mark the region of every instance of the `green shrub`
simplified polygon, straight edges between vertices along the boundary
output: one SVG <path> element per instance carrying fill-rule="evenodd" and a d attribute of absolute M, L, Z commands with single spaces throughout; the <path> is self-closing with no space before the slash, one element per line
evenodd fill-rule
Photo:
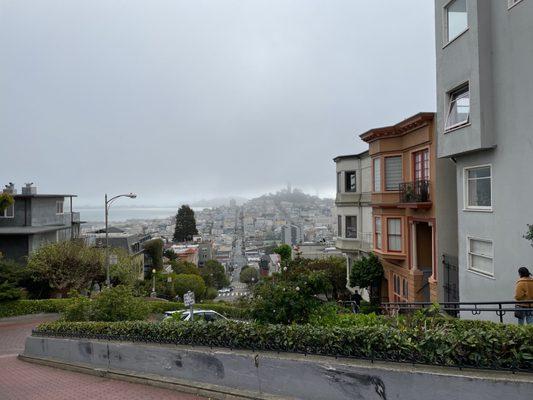
<path fill-rule="evenodd" d="M 118 286 L 111 288 L 104 288 L 92 301 L 90 308 L 90 319 L 96 321 L 122 321 L 141 320 L 146 319 L 150 311 L 150 307 L 145 300 L 133 296 L 130 288 L 123 286 Z"/>
<path fill-rule="evenodd" d="M 18 288 L 12 283 L 6 281 L 1 283 L 0 284 L 0 301 L 5 301 L 16 300 L 20 299 L 22 293 L 20 288 Z"/>
<path fill-rule="evenodd" d="M 63 318 L 68 321 L 89 321 L 91 318 L 91 300 L 86 297 L 81 296 L 73 298 L 71 302 L 67 305 L 62 313 Z"/>
<path fill-rule="evenodd" d="M 212 287 L 208 287 L 206 290 L 205 299 L 207 300 L 211 300 L 215 299 L 218 295 L 218 292 L 216 288 Z"/>
<path fill-rule="evenodd" d="M 498 324 L 488 322 L 435 319 L 425 326 L 419 325 L 409 328 L 385 324 L 358 324 L 348 327 L 330 327 L 307 325 L 275 325 L 222 321 L 210 323 L 194 322 L 153 323 L 144 321 L 107 323 L 99 322 L 79 322 L 75 323 L 61 322 L 46 323 L 38 326 L 34 334 L 63 335 L 90 339 L 94 334 L 107 335 L 109 339 L 115 339 L 178 344 L 199 345 L 243 349 L 280 351 L 324 355 L 345 356 L 404 362 L 414 362 L 448 366 L 533 369 L 533 327 Z"/>
<path fill-rule="evenodd" d="M 44 300 L 24 300 L 0 302 L 0 318 L 7 317 L 30 314 L 45 313 L 56 313 L 63 312 L 72 299 L 48 299 Z"/>
<path fill-rule="evenodd" d="M 310 278 L 305 285 L 303 281 L 301 286 L 291 282 L 281 281 L 275 282 L 266 280 L 257 285 L 254 291 L 254 298 L 252 302 L 252 314 L 253 318 L 262 323 L 280 323 L 284 324 L 299 323 L 304 323 L 308 322 L 309 315 L 322 304 L 314 295 L 313 283 Z"/>
<path fill-rule="evenodd" d="M 205 294 L 206 290 L 206 286 L 204 281 L 199 275 L 191 274 L 179 274 L 175 276 L 174 286 L 176 294 L 183 298 L 183 296 L 186 292 L 190 291 L 194 292 L 196 301 L 200 301 Z"/>

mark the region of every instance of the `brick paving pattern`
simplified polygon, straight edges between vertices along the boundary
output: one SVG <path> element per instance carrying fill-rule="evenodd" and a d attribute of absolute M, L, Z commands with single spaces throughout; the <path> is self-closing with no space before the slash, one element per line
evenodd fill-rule
<path fill-rule="evenodd" d="M 142 400 L 202 400 L 202 398 L 187 394 L 182 394 L 175 391 L 138 384 L 98 377 L 24 362 L 17 359 L 17 354 L 23 351 L 25 338 L 31 333 L 31 328 L 41 322 L 55 318 L 54 316 L 41 316 L 22 317 L 0 320 L 0 400 L 73 400 L 115 399 Z"/>

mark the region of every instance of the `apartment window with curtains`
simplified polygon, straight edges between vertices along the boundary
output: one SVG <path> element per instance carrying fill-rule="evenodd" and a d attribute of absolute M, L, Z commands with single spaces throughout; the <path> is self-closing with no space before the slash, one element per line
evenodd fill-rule
<path fill-rule="evenodd" d="M 377 249 L 381 249 L 382 239 L 382 230 L 381 217 L 376 217 L 375 220 L 375 246 Z"/>
<path fill-rule="evenodd" d="M 402 181 L 402 156 L 395 156 L 393 157 L 385 157 L 385 189 L 388 191 L 395 191 L 399 190 L 399 185 Z"/>
<path fill-rule="evenodd" d="M 373 158 L 373 179 L 374 177 L 373 188 L 374 192 L 380 192 L 381 190 L 381 168 L 380 160 L 379 158 L 375 158 L 374 160 Z"/>
<path fill-rule="evenodd" d="M 402 251 L 402 245 L 401 240 L 402 242 L 401 227 L 401 218 L 388 218 L 387 221 L 387 237 L 388 241 L 387 243 L 388 247 L 388 251 Z"/>

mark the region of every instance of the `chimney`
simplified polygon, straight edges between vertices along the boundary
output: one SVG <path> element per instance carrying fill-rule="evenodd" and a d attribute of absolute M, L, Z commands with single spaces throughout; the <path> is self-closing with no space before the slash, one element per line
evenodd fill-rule
<path fill-rule="evenodd" d="M 5 185 L 5 187 L 3 190 L 4 193 L 7 193 L 11 195 L 15 195 L 16 193 L 16 191 L 15 186 L 13 182 L 9 182 L 9 184 Z"/>
<path fill-rule="evenodd" d="M 33 182 L 29 183 L 25 183 L 25 185 L 22 189 L 22 194 L 25 195 L 33 195 L 37 194 L 37 189 L 35 186 L 31 186 L 33 185 Z"/>

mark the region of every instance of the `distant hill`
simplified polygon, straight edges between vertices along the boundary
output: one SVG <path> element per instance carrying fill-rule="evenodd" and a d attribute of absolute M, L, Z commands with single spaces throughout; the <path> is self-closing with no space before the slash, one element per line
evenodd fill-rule
<path fill-rule="evenodd" d="M 237 205 L 241 205 L 245 203 L 248 199 L 242 197 L 236 196 L 230 197 L 224 197 L 209 199 L 204 199 L 188 204 L 192 207 L 198 207 L 213 208 L 223 206 L 229 206 L 231 200 L 235 200 Z"/>
<path fill-rule="evenodd" d="M 271 200 L 275 202 L 287 202 L 302 205 L 315 205 L 333 202 L 333 199 L 323 199 L 316 196 L 310 195 L 305 193 L 301 190 L 297 188 L 293 189 L 285 188 L 273 194 L 269 193 L 249 201 L 252 203 L 255 201 Z"/>

